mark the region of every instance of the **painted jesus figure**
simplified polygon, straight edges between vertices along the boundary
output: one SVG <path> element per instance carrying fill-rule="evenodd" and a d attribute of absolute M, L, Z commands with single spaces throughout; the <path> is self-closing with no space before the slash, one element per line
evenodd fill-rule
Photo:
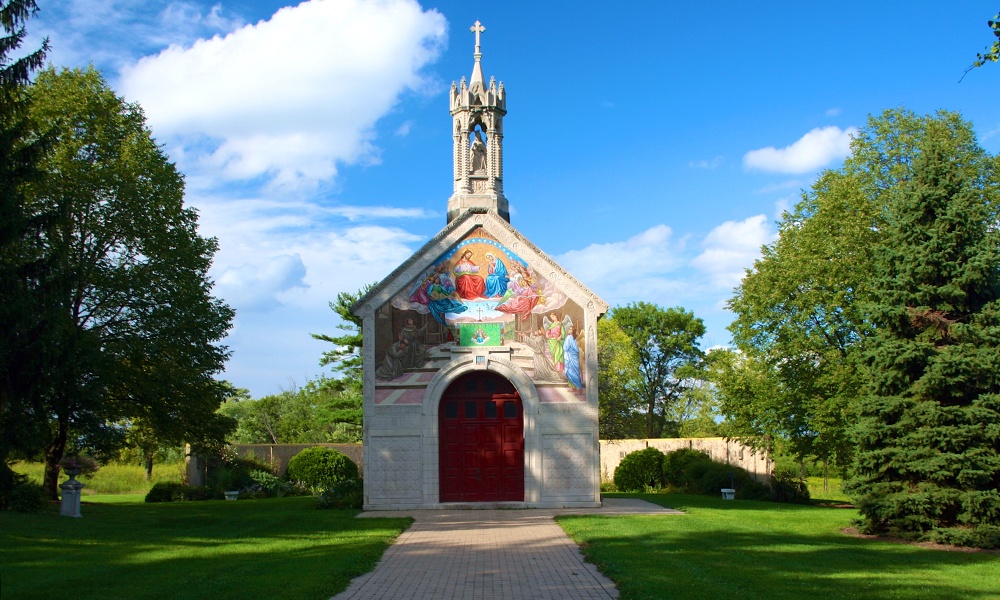
<path fill-rule="evenodd" d="M 481 268 L 471 261 L 473 254 L 471 250 L 466 250 L 455 264 L 453 268 L 455 275 L 455 283 L 458 294 L 462 299 L 471 300 L 483 297 L 486 289 L 486 284 L 484 278 L 478 275 Z"/>

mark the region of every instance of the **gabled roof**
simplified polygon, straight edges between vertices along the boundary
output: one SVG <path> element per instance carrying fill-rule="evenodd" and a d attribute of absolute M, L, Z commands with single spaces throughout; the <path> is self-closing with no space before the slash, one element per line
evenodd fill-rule
<path fill-rule="evenodd" d="M 443 254 L 479 226 L 529 263 L 534 271 L 558 287 L 579 305 L 600 315 L 607 312 L 609 305 L 570 274 L 536 246 L 496 212 L 490 209 L 472 208 L 463 213 L 452 221 L 407 260 L 365 294 L 351 308 L 352 313 L 360 317 L 367 310 L 374 310 L 382 306 L 434 263 Z"/>

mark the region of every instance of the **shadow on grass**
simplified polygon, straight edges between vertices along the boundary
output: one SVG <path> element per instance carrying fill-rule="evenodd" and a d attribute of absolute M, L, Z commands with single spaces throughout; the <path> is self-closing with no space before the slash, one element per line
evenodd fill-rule
<path fill-rule="evenodd" d="M 909 546 L 852 538 L 838 532 L 856 513 L 819 507 L 750 502 L 728 502 L 700 496 L 642 495 L 644 500 L 690 512 L 684 517 L 560 517 L 558 521 L 582 547 L 587 558 L 618 584 L 623 599 L 672 598 L 869 598 L 996 598 L 1000 583 L 1000 563 L 994 555 L 940 552 Z"/>
<path fill-rule="evenodd" d="M 149 504 L 85 505 L 82 519 L 69 519 L 50 514 L 30 515 L 0 514 L 0 570 L 5 598 L 54 598 L 71 589 L 75 598 L 328 598 L 345 588 L 352 578 L 369 571 L 395 537 L 410 523 L 408 519 L 354 519 L 355 511 L 316 511 L 313 497 L 270 500 L 229 502 L 217 501 L 154 505 Z"/>

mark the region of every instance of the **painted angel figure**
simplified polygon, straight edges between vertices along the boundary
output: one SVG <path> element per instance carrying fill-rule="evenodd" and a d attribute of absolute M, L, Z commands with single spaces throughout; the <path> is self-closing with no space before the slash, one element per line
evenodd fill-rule
<path fill-rule="evenodd" d="M 574 325 L 569 325 L 566 329 L 566 334 L 563 346 L 564 352 L 564 375 L 573 387 L 580 390 L 583 386 L 581 378 L 579 348 L 576 338 L 575 329 Z"/>
<path fill-rule="evenodd" d="M 573 324 L 571 317 L 567 314 L 560 321 L 554 311 L 547 317 L 543 317 L 543 326 L 547 340 L 550 356 L 555 367 L 560 373 L 564 373 L 565 369 L 564 344 L 566 333 Z"/>

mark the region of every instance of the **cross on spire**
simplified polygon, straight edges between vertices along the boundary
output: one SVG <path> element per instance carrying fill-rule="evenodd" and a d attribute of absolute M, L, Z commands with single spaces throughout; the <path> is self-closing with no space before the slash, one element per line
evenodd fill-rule
<path fill-rule="evenodd" d="M 480 34 L 487 29 L 477 20 L 474 25 L 470 27 L 470 31 L 474 32 L 476 37 L 475 44 L 475 51 L 476 55 L 481 54 L 480 47 Z"/>

